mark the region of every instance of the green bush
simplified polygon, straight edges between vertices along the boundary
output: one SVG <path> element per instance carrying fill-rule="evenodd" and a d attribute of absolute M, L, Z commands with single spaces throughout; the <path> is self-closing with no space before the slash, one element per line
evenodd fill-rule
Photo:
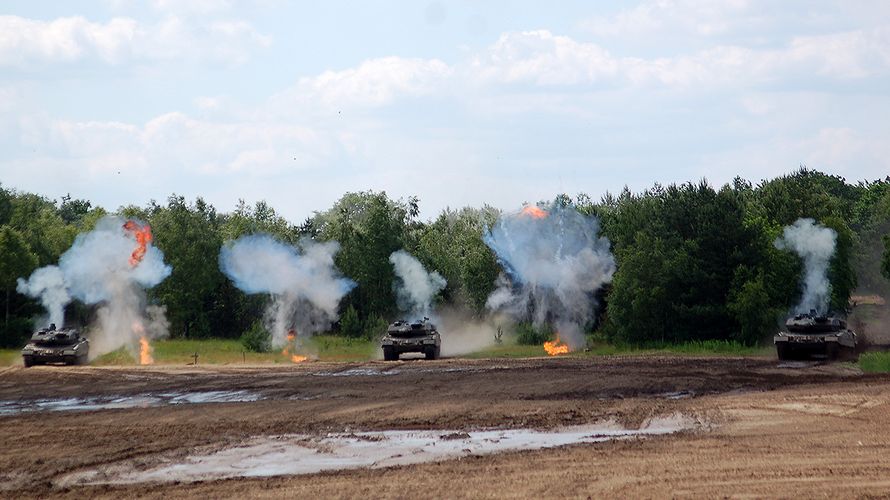
<path fill-rule="evenodd" d="M 364 327 L 364 338 L 372 340 L 378 339 L 384 335 L 389 325 L 385 319 L 375 314 L 373 314 L 366 319 Z"/>
<path fill-rule="evenodd" d="M 357 338 L 363 335 L 363 327 L 357 312 L 355 308 L 351 305 L 349 305 L 343 314 L 340 320 L 340 333 L 344 336 L 351 338 Z"/>
<path fill-rule="evenodd" d="M 515 330 L 517 344 L 524 345 L 541 345 L 546 341 L 552 340 L 552 332 L 550 328 L 546 326 L 543 326 L 539 328 L 530 323 L 518 323 Z"/>
<path fill-rule="evenodd" d="M 257 320 L 252 324 L 250 328 L 241 335 L 240 341 L 246 350 L 253 352 L 258 352 L 262 353 L 271 351 L 272 347 L 271 337 L 270 333 L 266 330 L 261 321 Z"/>
<path fill-rule="evenodd" d="M 6 322 L 0 321 L 0 347 L 7 348 L 20 348 L 24 345 L 31 334 L 33 329 L 33 323 L 30 318 L 18 317 L 12 317 Z"/>

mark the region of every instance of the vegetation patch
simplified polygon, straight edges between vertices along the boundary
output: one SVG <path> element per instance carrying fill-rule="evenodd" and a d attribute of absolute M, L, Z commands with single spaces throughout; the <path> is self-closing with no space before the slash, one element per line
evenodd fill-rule
<path fill-rule="evenodd" d="M 871 352 L 860 355 L 858 364 L 862 371 L 868 373 L 890 373 L 890 352 Z"/>

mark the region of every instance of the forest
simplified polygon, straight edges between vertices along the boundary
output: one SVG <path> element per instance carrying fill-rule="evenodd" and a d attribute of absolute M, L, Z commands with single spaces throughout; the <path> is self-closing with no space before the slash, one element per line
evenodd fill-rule
<path fill-rule="evenodd" d="M 887 295 L 890 275 L 890 179 L 849 183 L 843 178 L 802 167 L 791 173 L 755 184 L 739 178 L 716 189 L 705 180 L 604 195 L 598 202 L 585 195 L 560 195 L 535 205 L 546 208 L 559 207 L 596 219 L 614 257 L 616 270 L 610 282 L 587 298 L 596 305 L 596 314 L 583 326 L 586 333 L 596 332 L 612 342 L 638 345 L 706 340 L 729 340 L 752 346 L 768 339 L 801 296 L 802 258 L 774 244 L 785 227 L 804 217 L 836 231 L 836 247 L 828 268 L 831 310 L 847 311 L 852 293 Z M 90 230 L 108 213 L 149 223 L 155 241 L 173 272 L 146 294 L 147 303 L 165 306 L 171 338 L 240 338 L 258 323 L 270 298 L 266 294 L 244 294 L 221 271 L 218 256 L 224 244 L 248 234 L 265 234 L 291 246 L 306 240 L 339 242 L 334 265 L 355 284 L 338 305 L 339 321 L 330 324 L 330 333 L 351 337 L 376 338 L 389 322 L 399 317 L 391 253 L 404 249 L 447 283 L 435 298 L 435 305 L 464 311 L 468 317 L 484 318 L 492 312 L 485 306 L 505 269 L 485 239 L 505 213 L 491 206 L 445 209 L 432 220 L 420 220 L 419 198 L 393 199 L 384 192 L 349 192 L 331 206 L 298 223 L 286 219 L 264 201 L 250 205 L 241 200 L 231 213 L 221 213 L 201 198 L 190 200 L 172 193 L 164 202 L 151 201 L 147 206 L 124 206 L 112 211 L 69 195 L 58 200 L 0 185 L 0 277 L 3 320 L 0 324 L 0 346 L 19 347 L 45 312 L 39 301 L 17 292 L 17 281 L 41 267 L 57 263 L 79 234 Z M 66 324 L 89 325 L 96 307 L 73 301 L 65 310 Z"/>

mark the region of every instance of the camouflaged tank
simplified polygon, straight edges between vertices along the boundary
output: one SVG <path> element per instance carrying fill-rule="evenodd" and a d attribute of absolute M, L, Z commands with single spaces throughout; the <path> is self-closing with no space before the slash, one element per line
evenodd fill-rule
<path fill-rule="evenodd" d="M 779 360 L 800 359 L 824 359 L 851 358 L 855 357 L 857 350 L 857 337 L 856 333 L 848 329 L 846 321 L 839 317 L 832 315 L 821 315 L 812 310 L 809 314 L 799 314 L 786 320 L 786 329 L 774 336 L 774 342 Z"/>
<path fill-rule="evenodd" d="M 430 323 L 428 317 L 423 320 L 411 323 L 404 321 L 396 321 L 389 326 L 381 342 L 385 361 L 397 360 L 402 353 L 413 352 L 423 353 L 428 360 L 437 359 L 440 354 L 441 340 L 440 335 L 434 324 Z"/>
<path fill-rule="evenodd" d="M 47 328 L 38 330 L 32 336 L 29 342 L 22 350 L 24 366 L 29 367 L 37 364 L 60 363 L 71 365 L 86 363 L 89 351 L 89 341 L 80 335 L 80 330 L 73 328 L 57 330 L 54 324 Z"/>

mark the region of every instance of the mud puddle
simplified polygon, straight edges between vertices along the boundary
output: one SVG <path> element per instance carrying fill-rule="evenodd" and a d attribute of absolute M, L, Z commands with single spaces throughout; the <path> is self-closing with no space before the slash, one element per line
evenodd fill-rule
<path fill-rule="evenodd" d="M 203 454 L 197 454 L 152 468 L 128 463 L 70 474 L 56 482 L 60 486 L 79 484 L 128 484 L 148 482 L 186 482 L 241 477 L 260 477 L 308 474 L 324 471 L 363 468 L 379 468 L 459 458 L 468 456 L 522 450 L 535 450 L 574 444 L 603 442 L 608 440 L 667 434 L 704 427 L 701 421 L 680 415 L 648 420 L 640 429 L 625 429 L 612 422 L 594 425 L 572 426 L 549 431 L 521 429 L 469 431 L 453 430 L 382 431 L 374 432 L 334 433 L 323 435 L 298 435 L 264 436 L 253 438 L 239 445 Z"/>
<path fill-rule="evenodd" d="M 393 367 L 379 368 L 353 368 L 334 371 L 324 371 L 312 372 L 311 375 L 322 377 L 341 377 L 364 376 L 389 376 L 398 375 L 404 373 L 444 373 L 465 372 L 476 373 L 486 371 L 490 371 L 490 369 L 485 369 L 465 367 L 441 367 L 427 368 L 404 364 L 397 364 Z"/>
<path fill-rule="evenodd" d="M 155 407 L 160 406 L 186 404 L 238 402 L 250 402 L 262 399 L 261 395 L 247 391 L 201 391 L 199 392 L 172 392 L 152 394 L 142 394 L 131 396 L 113 396 L 45 399 L 13 401 L 0 401 L 0 416 L 4 416 L 35 412 L 82 411 Z"/>

